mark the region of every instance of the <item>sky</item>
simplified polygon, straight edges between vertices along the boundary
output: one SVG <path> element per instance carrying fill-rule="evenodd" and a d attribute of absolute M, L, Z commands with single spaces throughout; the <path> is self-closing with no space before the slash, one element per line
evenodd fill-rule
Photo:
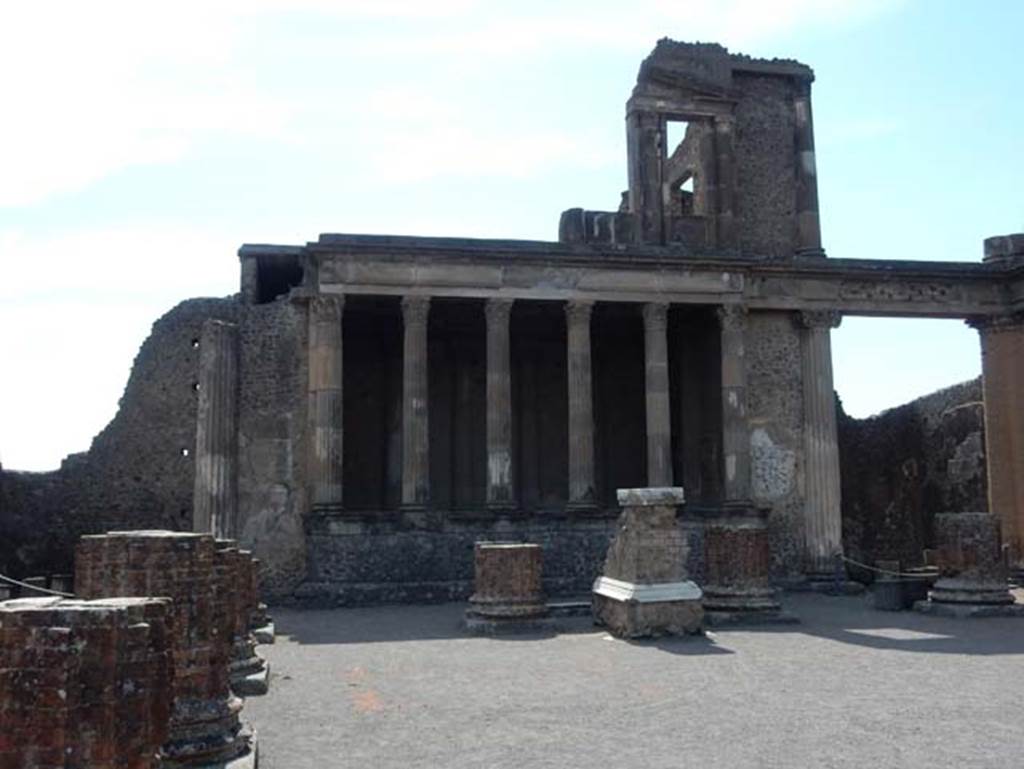
<path fill-rule="evenodd" d="M 660 37 L 717 42 L 750 55 L 800 59 L 816 70 L 813 98 L 823 242 L 830 257 L 980 261 L 984 237 L 1024 230 L 1024 68 L 1018 60 L 1024 5 L 1016 0 L 777 0 L 660 0 L 561 2 L 442 0 L 266 0 L 150 2 L 5 3 L 0 12 L 0 461 L 7 469 L 54 469 L 66 454 L 84 450 L 115 413 L 135 355 L 154 321 L 186 297 L 230 295 L 238 290 L 237 248 L 244 242 L 305 243 L 325 231 L 555 240 L 559 213 L 569 207 L 611 210 L 626 186 L 624 106 L 640 62 Z M 833 336 L 836 387 L 849 414 L 862 417 L 980 374 L 977 334 L 959 322 L 846 318 Z"/>

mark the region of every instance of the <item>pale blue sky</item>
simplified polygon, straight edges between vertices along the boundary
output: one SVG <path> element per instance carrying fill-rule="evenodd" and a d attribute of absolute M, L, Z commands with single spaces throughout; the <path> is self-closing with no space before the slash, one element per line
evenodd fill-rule
<path fill-rule="evenodd" d="M 303 243 L 326 231 L 555 239 L 559 211 L 569 207 L 612 208 L 625 184 L 623 107 L 640 62 L 660 37 L 721 42 L 737 52 L 799 59 L 815 68 L 814 104 L 824 244 L 832 257 L 979 260 L 983 237 L 1024 230 L 1024 69 L 1019 60 L 1024 3 L 860 0 L 549 2 L 253 0 L 237 2 L 7 4 L 0 12 L 0 266 L 0 460 L 8 468 L 49 469 L 69 452 L 83 450 L 114 413 L 135 353 L 154 320 L 183 298 L 237 291 L 236 248 L 243 242 Z M 958 322 L 848 319 L 834 335 L 836 385 L 849 412 L 863 416 L 979 373 L 977 335 Z"/>

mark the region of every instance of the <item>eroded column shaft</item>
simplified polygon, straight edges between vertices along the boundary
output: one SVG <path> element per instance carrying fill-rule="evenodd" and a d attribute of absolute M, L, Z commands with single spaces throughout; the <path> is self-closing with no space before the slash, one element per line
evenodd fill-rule
<path fill-rule="evenodd" d="M 653 487 L 672 487 L 671 429 L 667 346 L 667 315 L 668 305 L 664 303 L 649 303 L 644 306 L 643 313 L 645 332 L 645 393 L 647 440 L 648 486 Z"/>
<path fill-rule="evenodd" d="M 747 420 L 747 384 L 745 354 L 746 308 L 736 305 L 724 305 L 717 310 L 720 324 L 722 412 L 723 497 L 725 501 L 741 501 L 750 499 L 750 441 Z"/>
<path fill-rule="evenodd" d="M 574 301 L 566 304 L 567 342 L 569 449 L 568 463 L 569 485 L 569 505 L 573 507 L 593 507 L 596 500 L 594 484 L 594 433 L 591 356 L 591 336 L 590 332 L 593 303 L 589 301 Z"/>
<path fill-rule="evenodd" d="M 313 507 L 323 509 L 339 509 L 343 502 L 342 464 L 343 460 L 343 373 L 342 320 L 344 296 L 316 296 L 311 300 L 309 310 L 309 414 L 311 431 L 310 474 Z"/>
<path fill-rule="evenodd" d="M 487 486 L 486 501 L 489 508 L 507 509 L 514 507 L 512 452 L 512 406 L 511 397 L 509 325 L 512 301 L 507 299 L 489 299 L 486 304 L 486 400 Z"/>
<path fill-rule="evenodd" d="M 238 333 L 236 324 L 210 319 L 204 323 L 200 340 L 194 494 L 193 501 L 193 530 L 203 533 L 212 533 L 218 536 L 234 536 L 237 531 L 238 421 Z"/>
<path fill-rule="evenodd" d="M 424 508 L 430 503 L 429 482 L 429 420 L 428 397 L 427 324 L 431 298 L 423 296 L 407 296 L 401 301 L 404 322 L 403 357 L 402 504 L 405 508 Z"/>
<path fill-rule="evenodd" d="M 1003 542 L 1008 546 L 1011 563 L 1017 567 L 1024 565 L 1024 318 L 1016 316 L 1008 318 L 994 318 L 974 323 L 979 330 L 982 364 L 989 511 L 999 516 Z"/>
<path fill-rule="evenodd" d="M 830 329 L 839 324 L 840 316 L 836 313 L 803 313 L 802 376 L 804 413 L 805 491 L 804 495 L 806 568 L 809 573 L 830 574 L 835 570 L 834 556 L 841 552 L 842 531 L 839 460 L 830 337 Z"/>

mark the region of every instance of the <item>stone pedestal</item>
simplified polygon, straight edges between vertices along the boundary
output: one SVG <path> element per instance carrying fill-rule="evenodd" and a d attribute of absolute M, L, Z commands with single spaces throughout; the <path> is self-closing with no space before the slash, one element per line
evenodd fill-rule
<path fill-rule="evenodd" d="M 255 737 L 238 720 L 243 704 L 229 689 L 229 666 L 231 639 L 223 632 L 223 603 L 217 598 L 218 582 L 214 538 L 205 534 L 162 531 L 134 531 L 81 537 L 76 550 L 75 585 L 80 598 L 103 598 L 119 596 L 167 596 L 173 600 L 172 639 L 174 703 L 169 736 L 163 747 L 163 768 L 204 767 L 239 769 L 255 764 Z"/>
<path fill-rule="evenodd" d="M 706 524 L 704 534 L 706 573 L 703 602 L 708 625 L 738 623 L 782 623 L 795 622 L 796 618 L 782 611 L 777 590 L 771 586 L 769 579 L 770 547 L 763 512 L 747 505 L 741 505 L 723 511 L 723 516 Z"/>
<path fill-rule="evenodd" d="M 548 628 L 547 618 L 548 612 L 542 588 L 543 554 L 541 545 L 510 542 L 476 542 L 474 555 L 475 565 L 474 593 L 469 600 L 470 606 L 466 614 L 466 628 L 473 632 L 520 632 Z"/>
<path fill-rule="evenodd" d="M 73 601 L 49 597 L 7 601 L 0 606 L 0 767 L 24 769 L 62 769 L 66 767 L 89 767 L 93 769 L 156 769 L 160 747 L 167 741 L 173 698 L 171 650 L 171 600 L 164 598 L 126 598 L 97 601 Z"/>
<path fill-rule="evenodd" d="M 1016 606 L 1008 588 L 1006 568 L 1001 543 L 998 516 L 988 513 L 948 513 L 935 516 L 936 537 L 939 544 L 938 560 L 939 578 L 928 594 L 928 600 L 915 603 L 915 609 L 927 613 L 935 613 L 952 616 L 986 616 L 1022 613 L 1024 606 Z"/>
<path fill-rule="evenodd" d="M 685 577 L 686 542 L 676 523 L 676 508 L 684 501 L 683 490 L 678 487 L 618 489 L 618 501 L 622 509 L 615 537 L 610 545 L 602 574 L 593 584 L 592 603 L 595 622 L 604 626 L 614 635 L 624 638 L 701 633 L 703 619 L 702 592 L 696 584 Z"/>

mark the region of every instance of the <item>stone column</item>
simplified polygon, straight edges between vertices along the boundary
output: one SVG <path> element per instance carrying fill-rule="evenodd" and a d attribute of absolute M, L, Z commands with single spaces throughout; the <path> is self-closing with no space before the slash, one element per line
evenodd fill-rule
<path fill-rule="evenodd" d="M 204 322 L 200 340 L 194 494 L 193 499 L 193 530 L 203 533 L 212 533 L 217 536 L 234 536 L 238 530 L 237 511 L 238 439 L 238 330 L 236 324 L 210 319 Z"/>
<path fill-rule="evenodd" d="M 404 322 L 403 363 L 402 480 L 402 508 L 419 510 L 428 506 L 430 501 L 429 484 L 429 429 L 427 345 L 427 326 L 430 298 L 423 296 L 407 296 L 401 301 Z"/>
<path fill-rule="evenodd" d="M 593 509 L 596 505 L 594 470 L 594 434 L 590 330 L 593 301 L 570 301 L 565 306 L 567 329 L 568 411 L 569 434 L 568 483 L 569 492 L 568 507 L 576 509 Z"/>
<path fill-rule="evenodd" d="M 841 315 L 835 312 L 803 312 L 800 316 L 803 327 L 802 348 L 803 422 L 805 481 L 804 500 L 805 550 L 806 571 L 814 578 L 833 579 L 835 571 L 834 556 L 842 551 L 842 533 L 839 460 L 830 337 L 830 329 L 839 326 Z"/>
<path fill-rule="evenodd" d="M 813 126 L 810 96 L 810 82 L 804 84 L 803 91 L 794 101 L 795 123 L 797 243 L 796 252 L 803 256 L 825 256 L 821 244 Z"/>
<path fill-rule="evenodd" d="M 649 487 L 672 487 L 671 427 L 667 349 L 667 303 L 649 303 L 644 305 L 643 314 L 645 333 L 645 386 L 648 480 Z"/>
<path fill-rule="evenodd" d="M 638 243 L 664 244 L 664 204 L 662 188 L 664 157 L 664 122 L 659 114 L 638 110 L 631 110 L 627 116 L 627 151 L 630 210 L 636 215 L 637 221 L 635 236 Z"/>
<path fill-rule="evenodd" d="M 747 502 L 750 498 L 750 441 L 747 420 L 747 399 L 745 353 L 746 308 L 739 305 L 723 305 L 717 310 L 720 324 L 722 411 L 723 497 L 726 502 Z"/>
<path fill-rule="evenodd" d="M 488 508 L 495 510 L 509 510 L 515 507 L 512 473 L 512 415 L 509 324 L 513 300 L 509 299 L 493 298 L 487 301 L 485 306 L 486 328 L 486 405 L 487 479 L 486 502 Z"/>
<path fill-rule="evenodd" d="M 736 166 L 734 145 L 735 118 L 731 115 L 722 115 L 715 118 L 713 122 L 715 139 L 717 200 L 716 205 L 716 245 L 720 248 L 732 248 L 736 245 L 735 225 Z"/>
<path fill-rule="evenodd" d="M 343 465 L 343 374 L 342 321 L 344 296 L 322 295 L 313 298 L 309 306 L 309 385 L 308 394 L 311 437 L 310 477 L 312 489 L 312 501 L 314 508 L 324 510 L 339 510 L 343 501 L 342 469 Z"/>
<path fill-rule="evenodd" d="M 1017 569 L 1024 567 L 1024 315 L 1012 315 L 969 320 L 979 332 L 981 352 L 989 510 L 1000 517 L 1003 542 L 1008 546 L 1011 565 Z"/>

